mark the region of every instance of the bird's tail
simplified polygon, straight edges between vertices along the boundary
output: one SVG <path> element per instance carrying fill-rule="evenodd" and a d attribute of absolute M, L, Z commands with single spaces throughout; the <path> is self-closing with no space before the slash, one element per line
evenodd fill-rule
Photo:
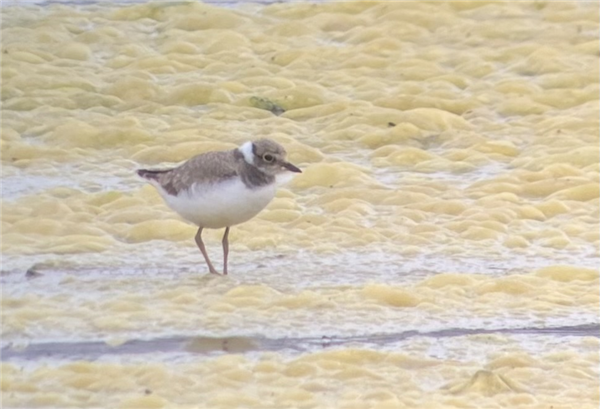
<path fill-rule="evenodd" d="M 139 169 L 138 171 L 137 169 L 137 174 L 141 177 L 147 180 L 158 180 L 160 176 L 161 175 L 169 171 L 170 170 L 157 170 Z"/>

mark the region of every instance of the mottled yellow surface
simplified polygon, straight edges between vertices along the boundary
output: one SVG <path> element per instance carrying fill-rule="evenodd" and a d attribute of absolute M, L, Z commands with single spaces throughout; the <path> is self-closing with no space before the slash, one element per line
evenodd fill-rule
<path fill-rule="evenodd" d="M 27 344 L 104 342 L 117 348 L 128 340 L 185 337 L 297 340 L 299 345 L 224 351 L 200 345 L 181 351 L 103 355 L 92 359 L 84 354 L 26 360 L 15 355 L 3 361 L 1 386 L 3 407 L 360 408 L 596 408 L 600 405 L 598 364 L 599 262 L 599 5 L 595 2 L 463 2 L 360 2 L 211 5 L 193 2 L 160 2 L 143 4 L 23 5 L 17 2 L 2 6 L 2 342 L 25 352 Z M 205 151 L 231 148 L 257 137 L 271 137 L 286 147 L 291 161 L 303 169 L 258 217 L 231 230 L 230 277 L 209 276 L 192 237 L 196 230 L 167 208 L 155 190 L 135 176 L 135 168 L 171 165 Z M 580 326 L 596 327 L 590 334 L 519 332 L 514 329 Z M 220 230 L 204 234 L 216 267 L 220 267 Z M 480 334 L 434 335 L 452 329 L 487 330 Z M 42 275 L 27 281 L 23 273 L 33 266 Z M 392 336 L 384 343 L 376 341 L 383 333 Z M 324 345 L 307 342 L 324 338 Z"/>
<path fill-rule="evenodd" d="M 41 367 L 24 374 L 15 364 L 2 364 L 3 388 L 11 392 L 12 397 L 5 398 L 5 403 L 27 402 L 26 407 L 95 407 L 150 408 L 174 407 L 181 408 L 308 408 L 312 407 L 361 408 L 403 408 L 426 407 L 453 408 L 541 407 L 567 408 L 576 407 L 593 408 L 598 400 L 597 375 L 593 368 L 597 367 L 598 340 L 575 340 L 570 346 L 587 351 L 583 353 L 566 352 L 557 344 L 548 343 L 546 353 L 533 357 L 505 337 L 488 336 L 465 339 L 447 347 L 464 351 L 466 345 L 474 355 L 486 345 L 501 349 L 503 353 L 493 353 L 481 363 L 457 353 L 456 359 L 436 360 L 427 351 L 438 344 L 419 338 L 420 347 L 394 352 L 348 348 L 343 350 L 317 352 L 293 358 L 283 358 L 281 354 L 265 353 L 255 359 L 240 355 L 226 355 L 195 362 L 163 364 L 140 362 L 125 364 L 106 362 L 77 362 Z"/>

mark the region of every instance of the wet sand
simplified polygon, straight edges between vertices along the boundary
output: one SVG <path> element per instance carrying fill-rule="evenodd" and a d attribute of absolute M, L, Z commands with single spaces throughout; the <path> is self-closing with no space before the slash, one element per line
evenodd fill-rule
<path fill-rule="evenodd" d="M 377 348 L 415 337 L 431 337 L 435 338 L 498 334 L 541 335 L 591 337 L 600 337 L 600 325 L 592 324 L 569 327 L 539 328 L 460 329 L 449 329 L 432 332 L 409 331 L 404 333 L 367 335 L 350 337 L 290 338 L 277 339 L 242 337 L 211 338 L 205 337 L 175 337 L 145 340 L 130 340 L 120 345 L 111 346 L 104 342 L 33 343 L 26 346 L 13 347 L 9 345 L 1 350 L 3 360 L 26 359 L 24 360 L 57 359 L 95 360 L 105 355 L 124 355 L 177 353 L 208 354 L 217 352 L 234 353 L 245 353 L 255 351 L 284 351 L 305 352 L 334 347 L 343 347 L 348 345 L 359 346 L 363 348 Z"/>
<path fill-rule="evenodd" d="M 281 3 L 96 3 L 2 5 L 2 348 L 2 407 L 167 408 L 362 408 L 597 408 L 600 403 L 599 111 L 599 5 L 591 2 Z M 285 145 L 292 162 L 303 169 L 256 219 L 231 229 L 230 277 L 209 276 L 193 240 L 195 230 L 165 206 L 156 191 L 134 175 L 137 168 L 170 166 L 204 151 L 231 148 L 265 135 Z M 218 269 L 221 231 L 207 231 L 205 240 Z"/>

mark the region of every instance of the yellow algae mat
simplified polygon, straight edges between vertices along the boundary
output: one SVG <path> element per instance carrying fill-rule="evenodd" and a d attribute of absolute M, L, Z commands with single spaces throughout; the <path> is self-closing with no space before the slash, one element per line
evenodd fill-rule
<path fill-rule="evenodd" d="M 599 232 L 599 5 L 586 1 L 482 2 L 192 2 L 12 2 L 2 2 L 2 66 L 2 325 L 1 404 L 5 408 L 591 408 L 600 406 Z M 263 136 L 280 142 L 303 173 L 296 176 L 256 218 L 231 230 L 230 276 L 210 276 L 193 239 L 196 229 L 168 209 L 154 189 L 135 176 L 135 169 L 170 166 L 205 151 L 230 149 Z M 211 256 L 219 267 L 221 231 L 207 231 L 204 236 Z"/>

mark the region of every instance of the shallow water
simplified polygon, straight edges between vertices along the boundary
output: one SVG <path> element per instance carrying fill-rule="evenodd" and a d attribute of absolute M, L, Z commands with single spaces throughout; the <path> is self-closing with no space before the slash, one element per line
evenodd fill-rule
<path fill-rule="evenodd" d="M 2 407 L 334 407 L 345 408 L 460 407 L 599 407 L 599 283 L 599 39 L 598 4 L 590 2 L 308 3 L 258 4 L 238 3 L 58 4 L 5 4 L 2 9 Z M 154 189 L 135 177 L 136 168 L 168 166 L 201 152 L 231 148 L 256 137 L 271 137 L 286 146 L 291 162 L 303 169 L 258 217 L 231 230 L 230 277 L 209 276 L 193 240 L 195 230 L 166 207 Z M 214 262 L 220 268 L 220 231 L 206 231 L 205 238 Z"/>

